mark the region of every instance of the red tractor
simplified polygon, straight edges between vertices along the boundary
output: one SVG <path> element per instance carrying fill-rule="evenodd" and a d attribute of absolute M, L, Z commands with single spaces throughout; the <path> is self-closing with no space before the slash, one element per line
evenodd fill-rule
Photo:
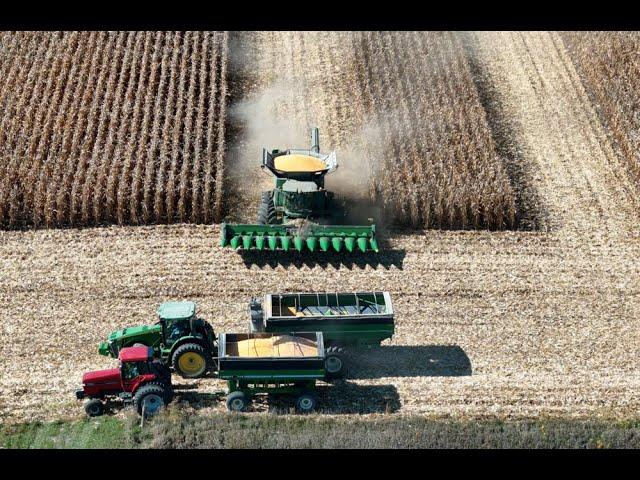
<path fill-rule="evenodd" d="M 161 360 L 154 359 L 154 353 L 153 348 L 145 346 L 122 348 L 119 353 L 120 367 L 112 369 L 94 371 L 85 373 L 82 378 L 83 388 L 76 391 L 77 399 L 90 399 L 85 405 L 85 410 L 88 416 L 93 417 L 103 415 L 107 401 L 115 399 L 122 400 L 125 405 L 133 404 L 139 414 L 150 415 L 154 414 L 171 401 L 173 394 L 170 371 Z"/>

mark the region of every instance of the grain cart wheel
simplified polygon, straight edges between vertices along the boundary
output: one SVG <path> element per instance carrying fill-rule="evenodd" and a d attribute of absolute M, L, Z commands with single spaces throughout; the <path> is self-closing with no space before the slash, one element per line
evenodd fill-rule
<path fill-rule="evenodd" d="M 87 402 L 84 407 L 86 414 L 90 417 L 97 417 L 103 415 L 105 409 L 104 405 L 102 401 L 98 399 L 92 399 Z"/>
<path fill-rule="evenodd" d="M 244 392 L 240 391 L 234 391 L 227 396 L 226 404 L 229 410 L 230 411 L 241 412 L 246 410 L 250 404 L 250 400 Z"/>
<path fill-rule="evenodd" d="M 346 369 L 345 366 L 345 349 L 342 347 L 334 347 L 328 347 L 325 352 L 325 363 L 326 377 L 327 379 L 340 378 L 344 377 Z"/>
<path fill-rule="evenodd" d="M 165 388 L 158 384 L 146 384 L 139 388 L 134 396 L 133 403 L 139 415 L 143 415 L 143 407 L 145 416 L 152 416 L 160 411 L 165 405 L 165 400 L 167 397 L 167 393 Z"/>
<path fill-rule="evenodd" d="M 185 378 L 201 378 L 207 371 L 209 366 L 208 361 L 209 356 L 205 348 L 198 344 L 194 343 L 187 343 L 177 348 L 172 357 L 172 366 L 176 372 Z"/>
<path fill-rule="evenodd" d="M 296 400 L 295 408 L 298 413 L 304 413 L 304 414 L 313 412 L 315 410 L 317 403 L 317 399 L 314 393 L 310 392 L 305 392 L 299 396 Z"/>

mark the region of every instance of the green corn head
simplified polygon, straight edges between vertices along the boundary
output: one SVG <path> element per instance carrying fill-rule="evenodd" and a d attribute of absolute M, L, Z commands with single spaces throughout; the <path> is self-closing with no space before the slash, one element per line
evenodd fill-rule
<path fill-rule="evenodd" d="M 357 251 L 365 252 L 369 251 L 378 252 L 379 248 L 375 236 L 375 225 L 367 226 L 350 226 L 346 225 L 332 226 L 315 224 L 306 226 L 303 232 L 295 225 L 223 224 L 221 226 L 221 246 L 241 250 L 271 250 L 324 252 L 333 251 L 337 252 L 344 251 L 350 252 Z"/>

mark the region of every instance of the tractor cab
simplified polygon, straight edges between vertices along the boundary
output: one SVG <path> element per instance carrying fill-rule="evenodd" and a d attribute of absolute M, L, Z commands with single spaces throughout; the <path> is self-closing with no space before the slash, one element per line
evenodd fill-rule
<path fill-rule="evenodd" d="M 129 347 L 121 350 L 119 355 L 120 365 L 120 375 L 124 392 L 131 392 L 135 384 L 145 380 L 150 375 L 156 378 L 170 383 L 170 372 L 161 361 L 154 360 L 154 350 L 150 347 Z"/>
<path fill-rule="evenodd" d="M 157 311 L 157 313 L 162 330 L 163 343 L 165 348 L 171 348 L 176 342 L 187 337 L 201 337 L 213 343 L 215 340 L 213 329 L 208 323 L 196 317 L 196 303 L 189 301 L 182 301 L 180 302 L 167 302 L 160 305 Z"/>

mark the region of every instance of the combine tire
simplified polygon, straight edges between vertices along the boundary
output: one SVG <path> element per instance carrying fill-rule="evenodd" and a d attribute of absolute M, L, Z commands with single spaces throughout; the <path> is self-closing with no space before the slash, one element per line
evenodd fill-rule
<path fill-rule="evenodd" d="M 98 399 L 92 399 L 87 402 L 84 407 L 86 414 L 90 417 L 97 417 L 103 415 L 105 409 L 104 405 L 102 401 Z"/>
<path fill-rule="evenodd" d="M 317 403 L 317 399 L 314 393 L 310 392 L 305 392 L 299 396 L 296 400 L 295 408 L 297 412 L 305 414 L 313 412 L 315 410 Z"/>
<path fill-rule="evenodd" d="M 276 212 L 271 192 L 263 192 L 260 205 L 258 210 L 257 223 L 261 225 L 268 225 L 277 223 Z"/>
<path fill-rule="evenodd" d="M 332 379 L 344 377 L 346 369 L 345 366 L 345 349 L 341 347 L 332 346 L 334 347 L 328 347 L 325 352 L 325 363 L 326 379 Z"/>
<path fill-rule="evenodd" d="M 152 383 L 141 386 L 135 394 L 133 400 L 134 405 L 139 415 L 143 415 L 143 408 L 145 417 L 149 417 L 159 412 L 166 405 L 166 399 L 169 395 L 166 388 L 159 384 Z"/>
<path fill-rule="evenodd" d="M 195 343 L 187 343 L 177 348 L 172 357 L 172 365 L 175 371 L 184 378 L 199 378 L 205 375 L 209 368 L 209 358 L 210 356 L 204 347 Z"/>
<path fill-rule="evenodd" d="M 227 396 L 226 403 L 227 407 L 229 411 L 240 412 L 246 411 L 250 403 L 250 400 L 244 392 L 240 391 L 234 391 Z"/>

